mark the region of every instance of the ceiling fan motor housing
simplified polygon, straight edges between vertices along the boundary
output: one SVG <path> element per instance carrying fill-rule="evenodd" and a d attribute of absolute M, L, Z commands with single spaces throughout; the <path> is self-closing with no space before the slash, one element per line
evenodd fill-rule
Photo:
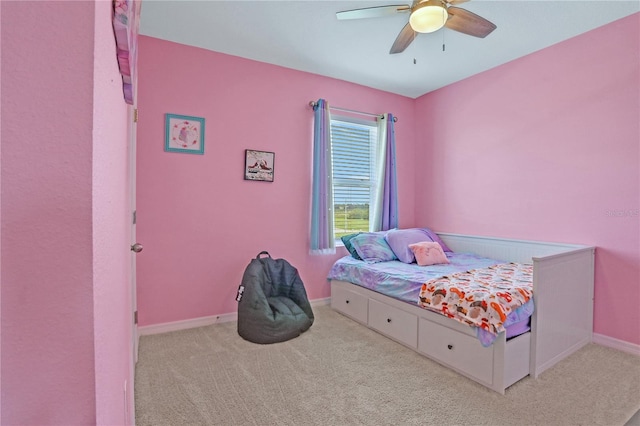
<path fill-rule="evenodd" d="M 424 0 L 412 6 L 412 11 L 409 20 L 412 29 L 417 32 L 424 33 L 429 33 L 437 31 L 444 26 L 448 18 L 448 13 L 444 2 L 440 0 Z"/>

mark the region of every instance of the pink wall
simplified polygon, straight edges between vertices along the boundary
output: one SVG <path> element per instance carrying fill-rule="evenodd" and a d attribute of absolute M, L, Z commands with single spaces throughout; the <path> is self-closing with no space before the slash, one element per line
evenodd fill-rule
<path fill-rule="evenodd" d="M 128 222 L 125 210 L 127 184 L 126 116 L 111 27 L 111 11 L 109 2 L 4 2 L 0 3 L 2 13 L 2 109 L 3 117 L 1 183 L 1 324 L 2 424 L 79 424 L 126 424 L 122 384 L 129 376 L 128 325 L 130 296 L 128 270 Z"/>
<path fill-rule="evenodd" d="M 594 332 L 623 341 L 640 344 L 639 274 L 638 75 L 638 14 L 419 98 L 415 101 L 345 82 L 146 37 L 142 38 L 140 52 L 140 109 L 138 173 L 139 236 L 146 248 L 138 259 L 138 304 L 142 326 L 236 311 L 234 295 L 246 263 L 261 250 L 267 249 L 276 257 L 285 257 L 299 268 L 311 299 L 329 296 L 325 275 L 335 257 L 307 256 L 311 114 L 307 100 L 325 97 L 334 105 L 365 111 L 392 111 L 399 116 L 398 130 L 402 226 L 424 225 L 442 231 L 597 245 Z M 165 112 L 206 117 L 205 156 L 163 153 L 163 122 Z M 243 150 L 247 148 L 276 151 L 276 176 L 273 184 L 242 181 Z"/>
<path fill-rule="evenodd" d="M 606 26 L 424 96 L 416 100 L 416 158 L 430 158 L 429 165 L 416 173 L 417 208 L 416 221 L 441 231 L 597 245 L 594 324 L 594 333 L 640 345 L 640 231 L 638 211 L 640 207 L 639 162 L 639 84 L 640 78 L 639 13 Z"/>
<path fill-rule="evenodd" d="M 3 57 L 2 90 L 3 129 L 2 140 L 2 385 L 2 424 L 88 424 L 95 421 L 92 258 L 92 199 L 91 195 L 92 145 L 93 38 L 94 3 L 80 2 L 66 3 L 52 2 L 30 7 L 28 2 L 2 2 Z"/>
<path fill-rule="evenodd" d="M 100 425 L 117 425 L 132 424 L 133 407 L 132 334 L 132 309 L 130 233 L 131 213 L 129 194 L 130 189 L 128 107 L 124 100 L 122 82 L 115 54 L 116 49 L 112 23 L 112 3 L 103 1 L 95 1 L 95 41 L 93 103 L 93 250 L 94 314 L 96 423 Z M 125 382 L 127 395 L 126 409 L 124 392 Z"/>
<path fill-rule="evenodd" d="M 139 106 L 137 188 L 138 239 L 146 247 L 138 257 L 138 302 L 140 325 L 155 324 L 237 311 L 235 295 L 246 265 L 262 250 L 268 250 L 273 257 L 287 259 L 298 268 L 311 299 L 328 297 L 330 293 L 326 275 L 336 257 L 345 253 L 342 247 L 336 256 L 308 256 L 308 243 L 312 123 L 313 113 L 307 102 L 323 97 L 336 106 L 370 112 L 392 112 L 400 118 L 396 126 L 400 189 L 401 225 L 414 225 L 414 153 L 413 146 L 414 100 L 329 78 L 141 36 L 139 54 Z M 163 151 L 165 112 L 206 118 L 205 155 L 167 153 Z M 274 183 L 243 181 L 244 149 L 256 149 L 275 152 L 275 179 Z"/>
<path fill-rule="evenodd" d="M 0 194 L 0 271 L 2 270 L 2 243 L 1 245 L 2 237 L 2 198 Z M 2 332 L 1 321 L 0 323 L 0 385 L 2 382 L 2 370 L 1 366 L 2 352 Z M 2 297 L 1 299 L 2 291 L 2 276 L 1 271 L 0 274 L 0 321 L 2 317 L 1 305 L 2 307 Z M 2 8 L 0 5 L 0 59 L 2 56 L 1 52 L 2 48 L 1 38 L 2 30 L 2 20 L 1 15 Z M 2 150 L 0 147 L 0 190 L 2 187 L 2 156 L 1 154 Z M 1 384 L 0 387 L 0 422 L 2 418 L 2 399 Z M 1 127 L 2 119 L 1 107 L 0 109 L 0 135 L 2 135 Z M 0 86 L 0 99 L 3 99 L 1 93 L 1 83 Z"/>

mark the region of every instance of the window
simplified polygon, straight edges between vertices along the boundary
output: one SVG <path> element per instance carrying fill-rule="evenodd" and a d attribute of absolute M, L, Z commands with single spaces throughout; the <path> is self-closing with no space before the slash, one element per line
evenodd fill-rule
<path fill-rule="evenodd" d="M 336 239 L 348 234 L 360 231 L 364 232 L 369 231 L 370 216 L 376 184 L 376 168 L 377 124 L 374 122 L 334 116 L 331 122 L 331 139 L 333 168 L 334 234 Z"/>

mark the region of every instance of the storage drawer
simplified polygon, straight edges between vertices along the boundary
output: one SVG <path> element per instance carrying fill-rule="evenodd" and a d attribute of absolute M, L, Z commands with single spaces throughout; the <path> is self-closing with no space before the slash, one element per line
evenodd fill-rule
<path fill-rule="evenodd" d="M 478 339 L 461 333 L 430 321 L 420 318 L 419 323 L 418 351 L 437 360 L 488 384 L 492 384 L 493 370 L 493 347 L 483 347 Z"/>
<path fill-rule="evenodd" d="M 367 324 L 368 312 L 368 298 L 365 296 L 351 291 L 334 284 L 331 290 L 331 307 L 336 310 L 362 323 Z"/>
<path fill-rule="evenodd" d="M 403 311 L 399 309 L 371 299 L 369 301 L 369 326 L 374 329 L 404 344 L 413 348 L 417 348 L 417 316 Z"/>

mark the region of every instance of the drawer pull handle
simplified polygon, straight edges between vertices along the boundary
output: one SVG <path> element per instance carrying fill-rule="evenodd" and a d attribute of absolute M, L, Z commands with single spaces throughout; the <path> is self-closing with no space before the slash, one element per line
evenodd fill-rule
<path fill-rule="evenodd" d="M 451 350 L 453 349 L 453 345 L 449 344 L 448 346 L 447 344 L 447 348 L 450 350 Z"/>
<path fill-rule="evenodd" d="M 390 323 L 391 323 L 392 320 L 389 318 L 387 318 L 387 322 Z"/>
<path fill-rule="evenodd" d="M 346 304 L 349 304 L 350 301 L 348 300 L 346 300 Z"/>

